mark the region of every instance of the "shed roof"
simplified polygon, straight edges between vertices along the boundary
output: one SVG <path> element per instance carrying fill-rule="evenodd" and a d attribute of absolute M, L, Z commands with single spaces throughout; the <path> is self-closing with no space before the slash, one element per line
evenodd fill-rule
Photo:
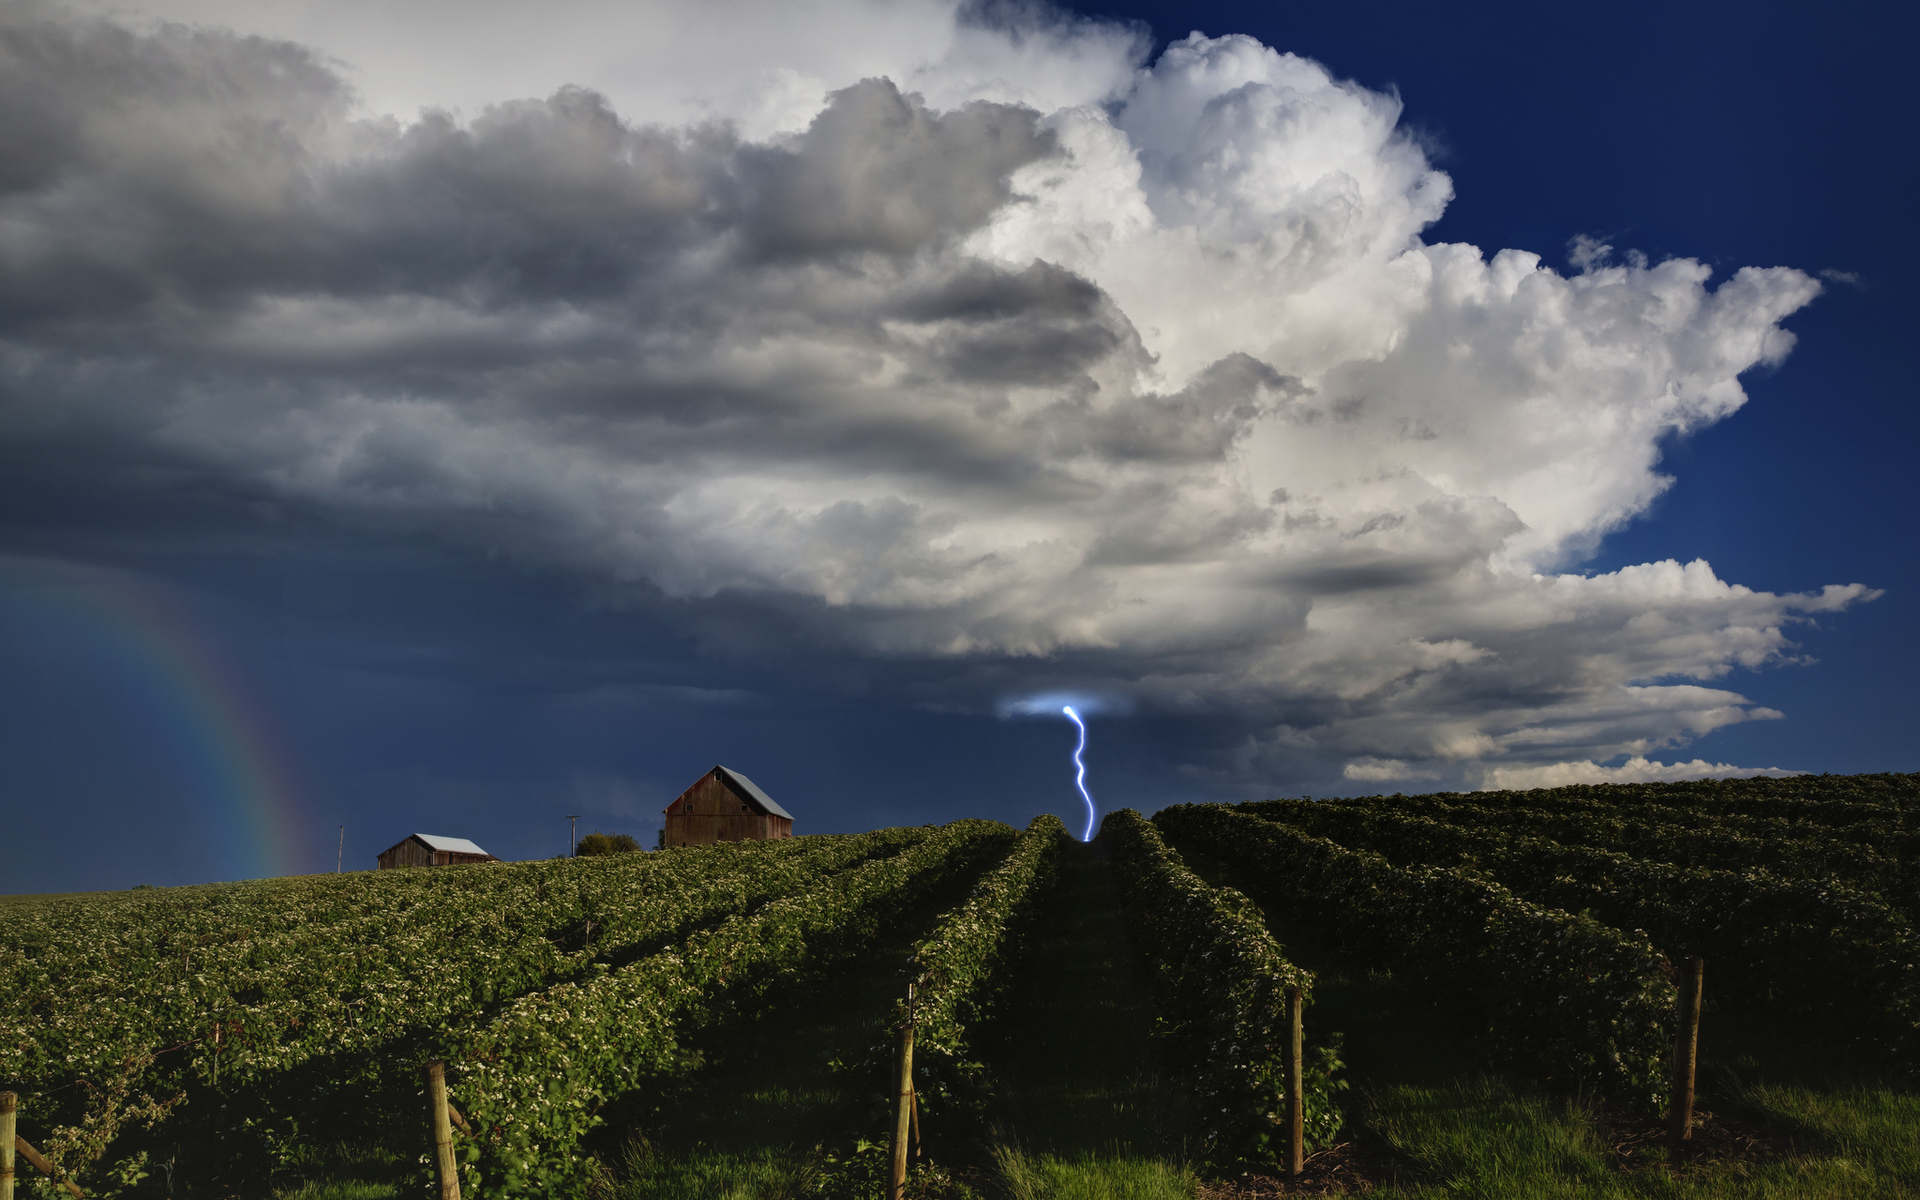
<path fill-rule="evenodd" d="M 416 833 L 412 835 L 433 850 L 440 851 L 484 855 L 492 857 L 475 843 L 468 839 Z"/>
<path fill-rule="evenodd" d="M 792 815 L 776 803 L 762 790 L 750 780 L 738 772 L 717 764 L 715 768 L 743 790 L 768 812 L 772 815 L 792 820 Z"/>

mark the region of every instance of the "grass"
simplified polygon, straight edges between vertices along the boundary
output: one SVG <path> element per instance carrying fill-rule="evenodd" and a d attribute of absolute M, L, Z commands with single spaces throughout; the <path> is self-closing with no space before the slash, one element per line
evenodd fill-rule
<path fill-rule="evenodd" d="M 617 1168 L 622 1179 L 616 1194 L 623 1196 L 672 1196 L 692 1200 L 796 1200 L 807 1195 L 818 1172 L 812 1157 L 774 1148 L 719 1150 L 693 1148 L 663 1155 L 644 1142 L 636 1140 L 627 1145 Z"/>
<path fill-rule="evenodd" d="M 1440 1086 L 1399 1086 L 1371 1089 L 1364 1102 L 1366 1128 L 1400 1160 L 1391 1184 L 1371 1194 L 1380 1197 L 1484 1197 L 1488 1200 L 1531 1200 L 1535 1197 L 1702 1200 L 1725 1197 L 1812 1200 L 1920 1197 L 1913 1161 L 1920 1123 L 1909 1096 L 1903 1111 L 1874 1116 L 1893 1096 L 1867 1088 L 1848 1096 L 1768 1087 L 1789 1108 L 1811 1101 L 1832 1121 L 1830 1135 L 1773 1161 L 1673 1166 L 1659 1149 L 1630 1171 L 1616 1168 L 1594 1113 L 1574 1099 L 1544 1095 L 1492 1077 Z"/>
<path fill-rule="evenodd" d="M 1920 1183 L 1920 1096 L 1880 1088 L 1860 1086 L 1831 1091 L 1776 1084 L 1758 1084 L 1739 1093 L 1739 1102 L 1785 1129 L 1794 1130 L 1809 1143 L 1830 1148 L 1838 1158 L 1868 1174 Z"/>
<path fill-rule="evenodd" d="M 399 1153 L 376 1147 L 337 1145 L 312 1149 L 304 1180 L 277 1188 L 272 1193 L 272 1200 L 395 1200 L 411 1193 L 406 1180 L 413 1166 Z"/>
<path fill-rule="evenodd" d="M 1187 1200 L 1194 1195 L 1196 1182 L 1190 1171 L 1164 1161 L 1138 1157 L 1118 1148 L 1105 1154 L 1093 1153 L 1064 1158 L 1048 1154 L 1031 1156 L 1002 1145 L 995 1154 L 995 1167 L 1009 1200 Z"/>
<path fill-rule="evenodd" d="M 323 1181 L 310 1180 L 288 1188 L 277 1189 L 273 1194 L 275 1200 L 391 1200 L 403 1194 L 398 1184 L 362 1180 L 334 1179 Z"/>
<path fill-rule="evenodd" d="M 1493 1076 L 1438 1086 L 1391 1085 L 1368 1090 L 1362 1116 L 1369 1134 L 1392 1151 L 1408 1184 L 1387 1194 L 1454 1196 L 1603 1195 L 1610 1176 L 1606 1152 L 1588 1115 L 1576 1103 L 1521 1090 Z"/>

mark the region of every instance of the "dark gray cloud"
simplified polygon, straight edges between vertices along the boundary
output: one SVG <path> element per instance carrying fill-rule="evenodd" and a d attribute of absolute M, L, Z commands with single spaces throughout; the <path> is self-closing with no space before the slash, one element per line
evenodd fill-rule
<path fill-rule="evenodd" d="M 875 251 L 902 255 L 980 226 L 1010 198 L 1009 176 L 1015 170 L 1054 152 L 1054 139 L 1030 109 L 977 102 L 947 114 L 929 113 L 918 96 L 904 97 L 890 80 L 869 79 L 836 93 L 825 110 L 792 145 L 751 150 L 741 164 L 750 198 L 739 225 L 754 250 L 767 255 L 809 257 L 837 251 Z"/>
<path fill-rule="evenodd" d="M 1422 243 L 1451 186 L 1396 127 L 1398 104 L 1244 38 L 1188 38 L 1133 77 L 1137 39 L 1040 15 L 961 24 L 985 51 L 915 68 L 915 91 L 874 75 L 837 80 L 792 129 L 753 133 L 727 117 L 663 124 L 581 88 L 405 122 L 366 115 L 332 66 L 298 45 L 174 25 L 143 33 L 28 3 L 0 14 L 0 457 L 15 464 L 13 539 L 184 562 L 405 543 L 504 562 L 777 687 L 980 713 L 1012 693 L 1076 684 L 1134 698 L 1141 711 L 1212 722 L 1188 766 L 1223 779 L 1359 771 L 1353 778 L 1441 778 L 1657 751 L 1764 712 L 1711 680 L 1786 658 L 1790 623 L 1852 603 L 1865 588 L 1783 597 L 1725 584 L 1704 564 L 1655 563 L 1595 578 L 1557 572 L 1659 493 L 1658 439 L 1734 411 L 1741 372 L 1787 354 L 1781 322 L 1819 290 L 1797 270 L 1742 271 L 1718 285 L 1687 259 L 1554 273 L 1529 254 Z M 656 657 L 605 655 L 586 643 L 537 653 L 580 687 L 692 686 Z M 1110 106 L 1013 104 L 998 80 L 1010 70 L 1133 80 Z"/>

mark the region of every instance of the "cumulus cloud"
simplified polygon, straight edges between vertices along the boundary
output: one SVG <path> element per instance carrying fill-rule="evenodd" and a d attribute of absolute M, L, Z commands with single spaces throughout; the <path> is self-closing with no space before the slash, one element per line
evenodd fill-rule
<path fill-rule="evenodd" d="M 1403 780 L 1428 780 L 1438 778 L 1438 772 L 1420 769 L 1400 760 L 1365 757 L 1348 762 L 1341 773 L 1345 779 L 1365 783 L 1378 783 Z"/>
<path fill-rule="evenodd" d="M 1821 290 L 1805 272 L 1625 258 L 1583 241 L 1567 275 L 1528 252 L 1422 241 L 1453 189 L 1399 125 L 1400 102 L 1245 37 L 1190 35 L 1147 64 L 1137 31 L 1033 9 L 978 11 L 929 3 L 867 41 L 851 16 L 837 29 L 859 53 L 815 56 L 799 85 L 776 62 L 708 90 L 695 120 L 671 94 L 700 94 L 704 61 L 670 63 L 625 102 L 579 87 L 402 119 L 370 113 L 339 65 L 301 45 L 196 26 L 131 27 L 28 4 L 0 16 L 0 445 L 90 471 L 188 474 L 223 495 L 298 504 L 342 526 L 397 528 L 732 615 L 703 634 L 710 653 L 835 665 L 835 684 L 937 707 L 987 712 L 1010 697 L 1071 688 L 1124 698 L 1140 712 L 1204 716 L 1217 732 L 1188 769 L 1225 780 L 1465 778 L 1647 754 L 1770 712 L 1711 682 L 1793 658 L 1790 626 L 1871 595 L 1860 584 L 1774 595 L 1720 580 L 1707 563 L 1659 562 L 1583 576 L 1582 557 L 1660 494 L 1659 440 L 1721 420 L 1744 403 L 1741 373 L 1783 361 L 1794 341 L 1781 323 Z"/>
<path fill-rule="evenodd" d="M 1711 763 L 1697 758 L 1689 762 L 1660 763 L 1636 755 L 1617 767 L 1603 767 L 1591 762 L 1575 762 L 1526 767 L 1495 767 L 1487 772 L 1482 790 L 1518 790 L 1567 786 L 1577 784 L 1611 784 L 1733 778 L 1781 778 L 1807 773 L 1777 768 L 1744 768 L 1725 763 Z"/>

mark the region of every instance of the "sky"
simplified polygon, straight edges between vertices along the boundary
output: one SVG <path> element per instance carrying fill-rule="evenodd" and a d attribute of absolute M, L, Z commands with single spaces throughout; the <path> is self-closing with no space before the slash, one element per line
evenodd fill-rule
<path fill-rule="evenodd" d="M 1087 721 L 1086 782 L 1099 806 L 1920 767 L 1909 726 L 1916 659 L 1913 356 L 1912 135 L 1895 114 L 1914 17 L 1884 7 L 965 4 L 942 0 L 611 4 L 5 0 L 0 25 L 0 796 L 10 835 L 0 891 L 69 891 L 361 868 L 411 831 L 472 838 L 504 859 L 565 853 L 569 823 L 653 840 L 663 807 L 717 761 L 750 776 L 813 832 L 1054 811 L 1080 828 L 1069 704 Z"/>

